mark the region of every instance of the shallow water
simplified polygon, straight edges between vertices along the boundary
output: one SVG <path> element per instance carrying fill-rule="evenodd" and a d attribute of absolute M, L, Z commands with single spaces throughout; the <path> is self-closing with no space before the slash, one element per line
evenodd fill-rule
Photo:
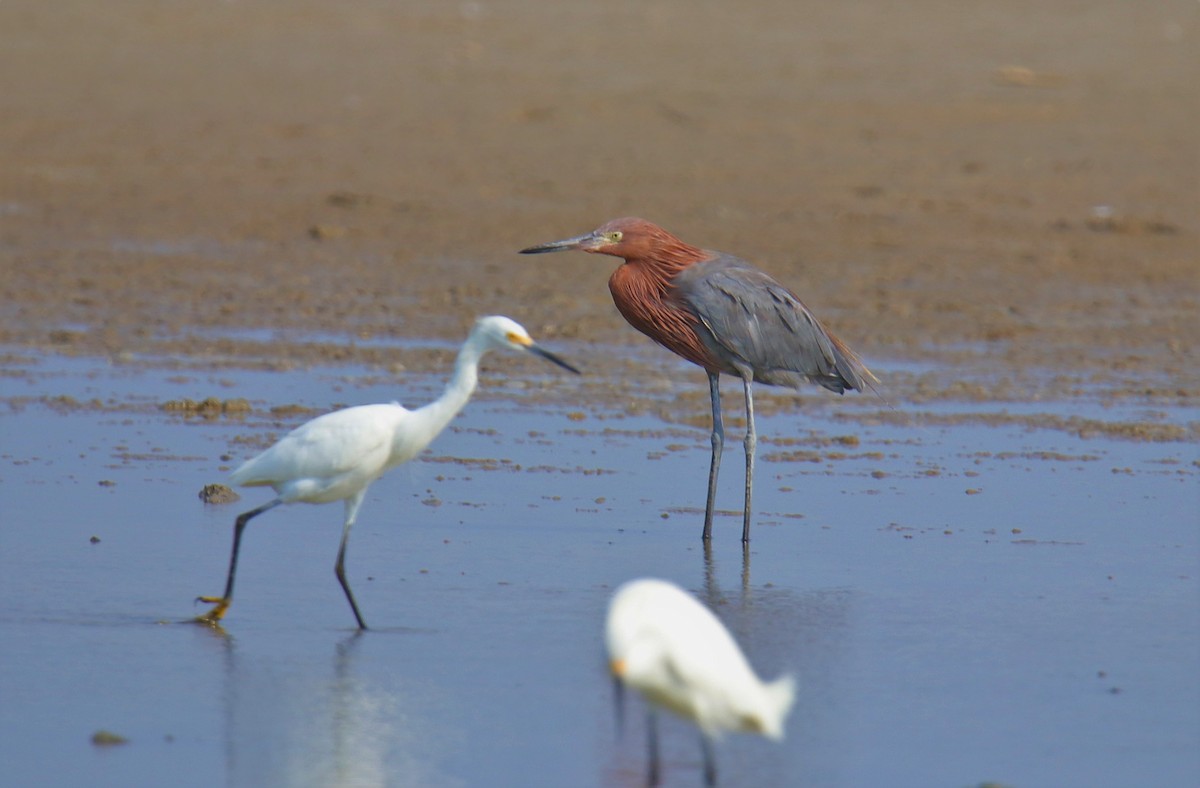
<path fill-rule="evenodd" d="M 190 600 L 222 590 L 234 514 L 268 500 L 269 492 L 249 490 L 233 505 L 203 505 L 196 492 L 305 416 L 271 416 L 270 406 L 424 400 L 437 393 L 442 378 L 406 374 L 399 383 L 346 367 L 267 372 L 184 370 L 25 354 L 0 383 L 0 591 L 7 602 L 0 614 L 0 782 L 16 785 L 640 785 L 644 760 L 640 706 L 631 702 L 623 736 L 617 738 L 601 645 L 602 619 L 610 590 L 628 578 L 650 575 L 673 579 L 715 607 L 764 676 L 793 671 L 800 687 L 784 745 L 731 736 L 716 748 L 722 785 L 1074 785 L 1191 784 L 1200 776 L 1200 648 L 1197 453 L 1193 443 L 1123 441 L 1011 424 L 887 425 L 862 416 L 875 406 L 847 401 L 761 416 L 754 543 L 745 557 L 740 546 L 740 435 L 730 430 L 711 555 L 698 540 L 708 448 L 706 430 L 546 398 L 543 387 L 575 384 L 551 371 L 525 389 L 493 366 L 486 388 L 424 456 L 373 485 L 350 543 L 347 572 L 371 631 L 360 636 L 332 572 L 342 507 L 290 506 L 255 519 L 244 541 L 236 595 L 223 632 L 179 622 L 203 610 Z M 925 412 L 1036 412 L 1117 419 L 1148 415 L 1139 403 L 1104 404 L 1103 391 L 1067 402 L 921 404 Z M 688 726 L 664 720 L 665 785 L 699 785 L 700 752 Z M 250 397 L 252 412 L 209 420 L 159 409 L 167 399 Z M 123 746 L 98 747 L 88 741 L 101 728 L 129 738 Z M 1155 406 L 1153 418 L 1183 424 L 1197 414 Z M 702 385 L 692 374 L 659 396 Z"/>

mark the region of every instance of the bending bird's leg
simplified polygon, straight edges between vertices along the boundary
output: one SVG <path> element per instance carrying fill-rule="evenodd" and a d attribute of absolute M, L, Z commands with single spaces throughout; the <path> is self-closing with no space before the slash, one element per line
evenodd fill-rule
<path fill-rule="evenodd" d="M 615 733 L 617 738 L 620 739 L 624 732 L 624 717 L 625 703 L 624 686 L 619 677 L 613 674 L 613 701 L 615 721 Z"/>
<path fill-rule="evenodd" d="M 216 625 L 220 622 L 232 601 L 232 597 L 241 539 L 246 526 L 251 519 L 281 504 L 282 500 L 277 498 L 264 505 L 239 515 L 235 522 L 234 535 L 226 586 L 223 597 L 199 596 L 195 600 L 216 605 L 209 612 L 193 619 L 198 622 Z"/>
<path fill-rule="evenodd" d="M 649 786 L 657 786 L 660 782 L 660 772 L 659 751 L 657 731 L 657 714 L 651 709 L 647 716 L 648 773 L 647 782 Z"/>
<path fill-rule="evenodd" d="M 712 454 L 708 482 L 705 517 L 702 538 L 707 543 L 711 538 L 711 532 L 718 475 L 723 450 L 724 436 L 718 373 L 708 372 L 712 408 L 712 421 L 713 425 L 711 437 Z"/>
<path fill-rule="evenodd" d="M 362 503 L 365 496 L 366 488 L 345 500 L 345 521 L 335 567 L 335 574 L 351 607 L 360 630 L 368 629 L 360 612 L 345 576 L 344 561 L 347 544 L 351 529 L 356 519 L 358 510 Z"/>
<path fill-rule="evenodd" d="M 752 492 L 755 454 L 757 441 L 755 427 L 752 386 L 752 376 L 747 376 L 743 378 L 744 384 L 746 412 L 746 430 L 744 442 L 746 461 L 745 497 L 744 506 L 744 517 L 742 539 L 742 543 L 748 543 L 750 539 L 750 527 L 752 515 Z"/>
<path fill-rule="evenodd" d="M 711 743 L 707 736 L 701 734 L 701 746 L 704 762 L 704 775 L 705 785 L 711 787 L 717 785 L 717 775 L 714 755 Z"/>

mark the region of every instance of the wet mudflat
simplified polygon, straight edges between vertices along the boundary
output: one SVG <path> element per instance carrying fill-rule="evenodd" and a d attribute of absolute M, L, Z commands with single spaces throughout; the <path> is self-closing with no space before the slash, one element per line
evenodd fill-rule
<path fill-rule="evenodd" d="M 764 397 L 754 541 L 744 556 L 735 512 L 720 517 L 708 555 L 699 539 L 708 432 L 686 421 L 700 373 L 670 366 L 629 386 L 640 407 L 578 407 L 590 384 L 529 366 L 519 376 L 490 361 L 483 391 L 425 456 L 373 485 L 350 544 L 348 571 L 371 631 L 360 635 L 333 575 L 341 506 L 294 506 L 264 515 L 247 531 L 235 600 L 223 632 L 182 622 L 203 609 L 190 601 L 223 586 L 233 516 L 269 496 L 254 489 L 233 505 L 204 505 L 196 493 L 283 431 L 330 406 L 394 399 L 415 405 L 437 394 L 442 376 L 328 365 L 276 370 L 170 364 L 161 359 L 68 358 L 23 351 L 8 354 L 0 419 L 0 591 L 3 595 L 0 741 L 5 783 L 28 785 L 265 785 L 639 785 L 644 758 L 640 706 L 632 703 L 624 735 L 617 739 L 600 641 L 607 595 L 622 580 L 647 574 L 675 580 L 716 608 L 764 676 L 793 671 L 801 687 L 783 746 L 735 736 L 717 748 L 723 785 L 1052 785 L 1131 785 L 1152 773 L 1164 783 L 1185 784 L 1200 770 L 1194 743 L 1200 731 L 1197 492 L 1196 409 L 1084 391 L 1078 398 L 1028 402 L 914 402 L 916 387 L 889 392 L 890 408 L 871 398 Z M 700 760 L 691 729 L 669 720 L 663 728 L 668 785 L 698 785 Z M 718 503 L 731 509 L 739 503 L 740 445 L 730 439 Z M 942 370 L 881 364 L 882 375 L 917 381 Z M 1167 440 L 1130 439 L 1105 425 L 1136 424 Z M 644 403 L 674 400 L 679 421 L 666 421 Z M 89 743 L 100 729 L 129 739 L 110 747 Z M 574 358 L 605 351 L 561 345 Z M 186 407 L 210 396 L 227 407 Z"/>
<path fill-rule="evenodd" d="M 795 671 L 801 688 L 784 746 L 735 737 L 718 748 L 723 785 L 1104 786 L 1200 784 L 1197 467 L 1200 427 L 1194 2 L 793 3 L 513 4 L 292 0 L 288 3 L 5 1 L 0 7 L 0 484 L 0 785 L 640 785 L 643 756 L 639 714 L 616 740 L 600 651 L 600 620 L 611 588 L 633 575 L 663 575 L 700 594 L 734 630 L 761 672 Z M 576 254 L 532 262 L 515 250 L 626 214 L 643 215 L 696 244 L 744 255 L 787 284 L 883 377 L 886 398 L 762 394 L 755 543 L 743 558 L 736 512 L 721 516 L 710 556 L 699 545 L 709 410 L 702 375 L 653 348 L 619 319 L 604 284 L 615 262 Z M 196 493 L 296 423 L 341 404 L 434 397 L 472 319 L 508 313 L 586 371 L 574 379 L 513 359 L 486 363 L 483 391 L 427 455 L 373 486 L 350 545 L 349 572 L 371 631 L 360 637 L 333 575 L 340 507 L 275 510 L 250 527 L 226 632 L 178 623 L 201 611 L 190 600 L 222 590 L 233 517 L 270 493 L 206 507 Z M 668 785 L 699 785 L 699 754 L 687 728 L 664 726 Z M 738 425 L 733 418 L 719 505 L 739 505 Z"/>

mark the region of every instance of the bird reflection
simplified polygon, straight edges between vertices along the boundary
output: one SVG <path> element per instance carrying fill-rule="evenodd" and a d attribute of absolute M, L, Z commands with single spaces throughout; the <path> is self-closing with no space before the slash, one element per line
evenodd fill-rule
<path fill-rule="evenodd" d="M 389 728 L 386 718 L 389 699 L 386 694 L 376 695 L 364 693 L 364 685 L 355 677 L 354 664 L 357 650 L 361 642 L 363 630 L 357 630 L 336 644 L 333 664 L 334 678 L 330 702 L 330 716 L 332 747 L 331 769 L 333 785 L 384 785 L 387 781 L 383 753 L 386 749 L 386 742 L 379 739 L 381 735 L 386 736 Z"/>
<path fill-rule="evenodd" d="M 275 646 L 256 641 L 238 642 L 214 626 L 197 629 L 213 633 L 224 654 L 224 726 L 227 784 L 233 786 L 286 785 L 357 786 L 398 785 L 452 785 L 455 781 L 436 770 L 441 735 L 408 695 L 399 691 L 391 672 L 372 674 L 374 650 L 363 647 L 369 640 L 358 630 L 334 643 L 331 659 L 309 659 L 312 643 L 295 643 L 296 633 L 286 633 Z"/>
<path fill-rule="evenodd" d="M 711 541 L 703 541 L 703 548 L 705 599 L 711 608 L 724 603 L 724 596 L 720 590 L 717 567 L 712 548 Z M 750 599 L 750 546 L 748 542 L 742 542 L 741 596 L 743 603 Z"/>

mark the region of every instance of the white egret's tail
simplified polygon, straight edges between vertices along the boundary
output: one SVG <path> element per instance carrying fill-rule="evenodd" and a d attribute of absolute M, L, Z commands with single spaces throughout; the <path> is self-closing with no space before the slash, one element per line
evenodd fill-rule
<path fill-rule="evenodd" d="M 272 481 L 259 478 L 259 470 L 257 461 L 264 455 L 261 454 L 246 461 L 234 471 L 231 473 L 230 478 L 231 483 L 236 486 L 268 486 Z"/>

